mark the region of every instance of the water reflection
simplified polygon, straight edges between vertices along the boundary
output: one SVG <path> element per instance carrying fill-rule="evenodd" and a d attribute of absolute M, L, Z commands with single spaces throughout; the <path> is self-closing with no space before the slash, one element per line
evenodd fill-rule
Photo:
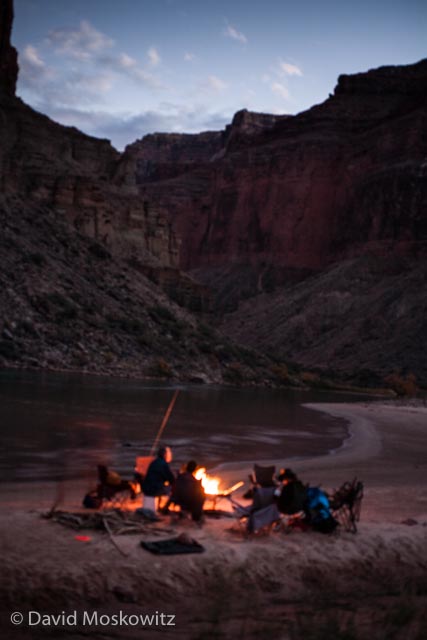
<path fill-rule="evenodd" d="M 114 466 L 118 471 L 129 474 L 133 468 L 135 456 L 148 454 L 173 392 L 172 386 L 149 384 L 140 381 L 26 372 L 1 372 L 0 379 L 1 433 L 0 438 L 0 477 L 10 479 L 49 479 L 59 477 L 81 477 L 93 472 L 94 466 L 100 462 Z M 323 454 L 340 445 L 346 433 L 344 422 L 300 406 L 303 402 L 356 400 L 355 396 L 283 390 L 194 387 L 182 387 L 162 440 L 173 447 L 176 466 L 193 457 L 208 468 L 223 462 L 266 459 L 278 456 L 297 456 Z"/>

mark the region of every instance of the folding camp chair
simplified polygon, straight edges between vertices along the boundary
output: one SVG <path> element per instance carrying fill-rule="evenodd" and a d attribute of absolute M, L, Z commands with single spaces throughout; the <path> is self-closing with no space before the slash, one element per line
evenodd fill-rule
<path fill-rule="evenodd" d="M 271 487 L 275 487 L 277 484 L 274 479 L 274 475 L 276 468 L 275 466 L 262 466 L 254 463 L 254 470 L 252 474 L 250 474 L 249 478 L 254 486 L 259 486 L 264 488 Z"/>
<path fill-rule="evenodd" d="M 363 498 L 364 484 L 355 477 L 352 482 L 345 482 L 340 488 L 329 495 L 330 508 L 334 516 L 347 532 L 357 533 L 357 523 L 360 519 L 361 503 Z"/>
<path fill-rule="evenodd" d="M 268 533 L 282 522 L 284 516 L 279 512 L 274 499 L 274 487 L 258 487 L 254 489 L 253 504 L 246 507 L 237 502 L 231 495 L 227 496 L 231 504 L 235 516 L 243 533 L 247 534 L 253 534 Z"/>
<path fill-rule="evenodd" d="M 275 466 L 262 466 L 255 463 L 253 468 L 253 472 L 248 476 L 251 483 L 250 488 L 246 492 L 243 497 L 246 499 L 252 499 L 254 493 L 254 489 L 258 487 L 266 488 L 273 487 L 277 486 L 274 476 L 276 468 Z"/>

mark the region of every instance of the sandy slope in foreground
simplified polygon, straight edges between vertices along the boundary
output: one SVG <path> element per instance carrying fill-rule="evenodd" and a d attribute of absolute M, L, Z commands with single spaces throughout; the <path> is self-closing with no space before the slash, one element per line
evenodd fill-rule
<path fill-rule="evenodd" d="M 139 548 L 140 536 L 120 536 L 117 541 L 127 556 L 119 554 L 104 533 L 92 534 L 91 542 L 85 544 L 74 539 L 75 532 L 40 518 L 37 512 L 27 512 L 32 497 L 15 489 L 8 503 L 21 506 L 2 516 L 1 540 L 3 555 L 1 591 L 3 624 L 9 625 L 9 637 L 46 637 L 49 629 L 11 630 L 7 611 L 32 608 L 56 611 L 82 609 L 177 612 L 177 624 L 169 637 L 201 638 L 224 632 L 226 637 L 263 637 L 280 629 L 283 638 L 312 637 L 302 621 L 318 616 L 318 604 L 322 599 L 322 609 L 340 611 L 339 627 L 357 623 L 357 637 L 421 638 L 427 622 L 423 619 L 427 589 L 427 409 L 371 403 L 361 404 L 309 405 L 313 408 L 350 420 L 351 437 L 333 455 L 293 462 L 292 467 L 308 482 L 331 488 L 356 475 L 365 482 L 366 489 L 360 530 L 357 536 L 344 533 L 332 537 L 309 533 L 278 534 L 249 542 L 230 532 L 230 519 L 208 521 L 203 530 L 193 529 L 191 524 L 181 525 L 206 547 L 206 553 L 194 556 L 155 557 Z M 389 613 L 396 610 L 396 598 L 407 601 L 411 597 L 412 613 L 400 628 Z M 239 465 L 220 470 L 223 478 L 229 482 L 246 477 L 250 468 Z M 141 629 L 109 628 L 108 637 L 137 637 Z M 390 625 L 390 634 L 375 636 L 374 630 Z M 45 488 L 44 503 L 51 501 L 53 488 Z M 158 632 L 144 630 L 144 637 L 158 637 Z M 77 495 L 68 498 L 68 507 L 78 503 Z M 170 629 L 162 629 L 162 637 L 168 637 Z M 277 465 L 286 466 L 287 460 L 276 460 Z M 410 517 L 416 524 L 403 524 Z M 67 637 L 75 637 L 68 628 Z M 167 519 L 161 526 L 171 526 Z"/>

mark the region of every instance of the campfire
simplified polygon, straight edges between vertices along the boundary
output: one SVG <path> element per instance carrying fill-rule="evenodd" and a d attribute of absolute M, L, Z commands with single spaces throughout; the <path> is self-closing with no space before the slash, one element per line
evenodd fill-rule
<path fill-rule="evenodd" d="M 201 481 L 202 486 L 206 495 L 217 495 L 220 493 L 219 489 L 220 479 L 216 477 L 209 476 L 206 472 L 206 468 L 202 467 L 195 472 L 195 478 Z"/>
<path fill-rule="evenodd" d="M 206 472 L 206 468 L 200 467 L 195 473 L 195 478 L 201 481 L 202 486 L 206 495 L 209 496 L 216 497 L 226 496 L 230 494 L 245 484 L 243 482 L 239 482 L 225 490 L 220 490 L 219 486 L 221 482 L 221 479 L 217 477 L 213 477 L 209 476 Z"/>

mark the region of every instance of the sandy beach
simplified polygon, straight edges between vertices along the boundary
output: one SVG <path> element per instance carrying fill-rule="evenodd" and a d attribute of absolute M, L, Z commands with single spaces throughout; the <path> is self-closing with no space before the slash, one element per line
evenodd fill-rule
<path fill-rule="evenodd" d="M 274 533 L 267 537 L 243 538 L 232 518 L 208 519 L 201 530 L 190 522 L 175 525 L 168 516 L 142 535 L 115 536 L 119 551 L 104 532 L 89 531 L 90 542 L 75 540 L 75 531 L 40 516 L 54 501 L 56 487 L 49 484 L 17 484 L 2 488 L 1 540 L 3 552 L 1 591 L 1 622 L 8 638 L 85 637 L 107 638 L 168 637 L 192 639 L 213 638 L 296 638 L 402 639 L 427 637 L 426 605 L 427 601 L 427 407 L 372 402 L 353 404 L 322 404 L 309 407 L 349 421 L 349 438 L 332 455 L 291 461 L 284 459 L 273 460 L 277 467 L 291 466 L 305 482 L 330 490 L 357 476 L 366 485 L 358 534 L 341 531 L 329 536 L 311 532 Z M 204 545 L 205 553 L 173 557 L 151 555 L 140 547 L 141 539 L 160 539 L 184 531 Z M 112 614 L 134 615 L 157 612 L 175 616 L 174 625 L 154 624 L 149 627 L 113 624 Z M 28 624 L 28 610 L 52 614 L 77 615 L 77 625 L 72 617 L 61 626 Z M 225 485 L 247 478 L 253 464 L 224 465 L 218 472 Z M 79 509 L 85 484 L 66 486 L 63 507 L 71 511 Z M 105 615 L 106 625 L 82 625 L 83 610 Z M 22 612 L 25 622 L 14 626 L 9 619 L 12 612 Z M 228 508 L 225 500 L 218 508 Z"/>

